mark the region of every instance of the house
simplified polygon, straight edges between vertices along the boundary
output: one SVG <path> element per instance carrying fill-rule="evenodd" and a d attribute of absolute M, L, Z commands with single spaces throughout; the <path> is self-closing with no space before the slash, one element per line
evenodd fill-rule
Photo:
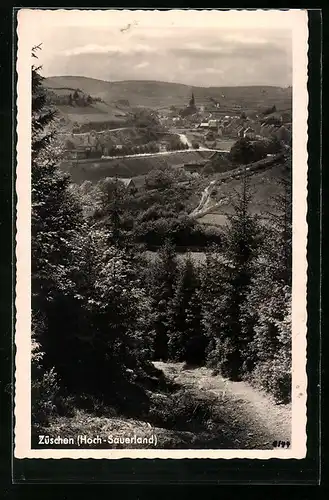
<path fill-rule="evenodd" d="M 252 125 L 253 130 L 254 128 L 255 134 L 259 134 L 260 133 L 261 125 L 259 122 L 254 122 Z"/>
<path fill-rule="evenodd" d="M 208 125 L 209 129 L 215 130 L 213 129 L 216 129 L 217 131 L 218 126 L 217 124 L 217 120 L 209 120 Z"/>
<path fill-rule="evenodd" d="M 136 186 L 134 180 L 130 178 L 121 178 L 117 177 L 119 178 L 107 178 L 112 181 L 116 181 L 123 183 L 127 189 L 131 190 L 129 191 L 134 191 L 136 190 Z"/>
<path fill-rule="evenodd" d="M 199 127 L 205 129 L 209 128 L 208 127 L 208 122 L 203 122 L 201 123 L 200 123 Z"/>
<path fill-rule="evenodd" d="M 80 147 L 78 148 L 65 151 L 65 154 L 67 158 L 78 160 L 79 159 L 83 159 L 87 158 L 87 153 L 85 148 Z"/>
<path fill-rule="evenodd" d="M 245 127 L 241 126 L 242 127 L 239 127 L 237 131 L 237 135 L 239 138 L 243 138 L 244 137 Z"/>
<path fill-rule="evenodd" d="M 201 160 L 198 162 L 194 162 L 186 163 L 184 164 L 184 168 L 188 171 L 192 173 L 196 172 L 200 172 L 200 171 L 206 164 L 208 160 Z"/>
<path fill-rule="evenodd" d="M 253 128 L 249 127 L 245 129 L 243 133 L 243 137 L 246 138 L 250 139 L 254 139 L 256 134 L 255 135 L 255 130 Z"/>
<path fill-rule="evenodd" d="M 126 188 L 133 189 L 136 187 L 134 182 L 133 179 L 119 178 L 118 180 L 124 184 Z"/>
<path fill-rule="evenodd" d="M 272 125 L 263 124 L 261 127 L 260 131 L 260 135 L 262 135 L 264 137 L 270 137 L 272 134 L 274 130 L 274 126 Z"/>
<path fill-rule="evenodd" d="M 286 142 L 284 143 L 289 144 L 292 138 L 291 130 L 290 132 L 285 126 L 282 126 L 280 127 L 274 131 L 272 135 L 276 137 L 281 141 Z"/>

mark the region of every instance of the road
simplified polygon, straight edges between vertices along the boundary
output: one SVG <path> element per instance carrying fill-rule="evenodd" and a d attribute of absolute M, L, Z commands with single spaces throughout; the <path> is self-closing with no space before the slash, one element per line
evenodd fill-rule
<path fill-rule="evenodd" d="M 216 152 L 229 153 L 229 151 L 221 150 L 222 149 L 217 149 L 205 148 L 201 147 L 197 149 L 196 149 L 168 151 L 157 152 L 153 153 L 142 153 L 129 155 L 115 156 L 101 156 L 101 159 L 121 159 L 128 158 L 154 156 L 164 156 L 179 153 L 177 152 L 182 152 L 195 151 L 193 152 L 207 151 Z"/>

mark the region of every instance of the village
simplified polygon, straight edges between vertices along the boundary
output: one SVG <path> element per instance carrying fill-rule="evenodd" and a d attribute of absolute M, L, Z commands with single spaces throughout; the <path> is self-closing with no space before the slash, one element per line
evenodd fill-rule
<path fill-rule="evenodd" d="M 135 156 L 156 155 L 174 151 L 197 150 L 207 150 L 229 152 L 232 146 L 240 139 L 244 138 L 253 141 L 266 141 L 276 139 L 286 145 L 290 145 L 292 137 L 291 126 L 291 109 L 278 111 L 275 106 L 262 110 L 245 112 L 239 104 L 223 105 L 214 99 L 209 98 L 209 103 L 198 105 L 192 91 L 191 97 L 187 105 L 182 108 L 171 107 L 166 109 L 142 110 L 149 122 L 141 128 L 132 123 L 126 126 L 110 128 L 105 125 L 103 130 L 91 130 L 87 132 L 77 133 L 72 132 L 64 136 L 66 146 L 64 156 L 66 160 L 82 161 L 95 158 L 100 159 L 105 159 L 113 157 L 120 158 Z"/>
<path fill-rule="evenodd" d="M 291 110 L 277 112 L 275 105 L 273 107 L 257 112 L 246 113 L 240 105 L 234 104 L 228 107 L 221 104 L 213 99 L 209 99 L 209 104 L 197 107 L 193 92 L 188 106 L 178 113 L 173 108 L 169 114 L 160 114 L 160 121 L 173 131 L 184 133 L 189 137 L 196 142 L 199 141 L 200 145 L 210 148 L 219 148 L 226 142 L 230 143 L 242 138 L 247 138 L 253 140 L 260 140 L 275 137 L 279 140 L 289 144 L 291 140 L 291 131 L 292 125 L 291 120 Z"/>

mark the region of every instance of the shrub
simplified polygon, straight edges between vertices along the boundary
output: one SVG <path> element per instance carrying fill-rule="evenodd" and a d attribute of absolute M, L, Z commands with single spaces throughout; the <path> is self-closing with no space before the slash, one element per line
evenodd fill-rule
<path fill-rule="evenodd" d="M 44 355 L 40 350 L 40 345 L 32 338 L 32 369 L 31 373 L 32 377 L 31 390 L 31 410 L 32 422 L 35 426 L 42 425 L 47 425 L 49 422 L 49 417 L 57 413 L 56 401 L 59 391 L 58 379 L 54 369 L 46 371 L 43 370 L 42 361 Z"/>
<path fill-rule="evenodd" d="M 291 395 L 291 368 L 289 358 L 283 353 L 279 353 L 274 359 L 266 361 L 258 365 L 252 373 L 251 379 L 253 382 L 273 395 L 275 399 L 278 403 L 286 403 L 290 401 Z"/>
<path fill-rule="evenodd" d="M 212 416 L 212 407 L 208 400 L 205 400 L 198 396 L 191 390 L 182 389 L 168 397 L 163 396 L 160 398 L 153 399 L 148 418 L 156 425 L 171 429 L 182 430 L 191 430 L 196 427 L 205 426 Z"/>

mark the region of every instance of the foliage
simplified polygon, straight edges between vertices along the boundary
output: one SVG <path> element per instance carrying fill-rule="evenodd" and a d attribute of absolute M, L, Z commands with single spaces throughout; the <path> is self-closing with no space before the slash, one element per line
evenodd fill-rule
<path fill-rule="evenodd" d="M 32 422 L 36 424 L 47 425 L 51 416 L 57 413 L 56 405 L 55 401 L 60 389 L 59 386 L 57 376 L 53 368 L 47 371 L 44 371 L 42 365 L 42 359 L 44 354 L 40 349 L 40 344 L 32 336 L 31 353 L 31 414 Z"/>
<path fill-rule="evenodd" d="M 205 359 L 205 350 L 206 340 L 203 334 L 201 322 L 200 282 L 198 272 L 189 256 L 188 256 L 178 270 L 178 274 L 174 296 L 172 302 L 172 308 L 170 312 L 171 322 L 171 330 L 168 345 L 170 358 L 177 361 L 184 361 L 189 364 L 203 364 Z"/>
<path fill-rule="evenodd" d="M 168 338 L 171 327 L 171 319 L 170 317 L 175 289 L 174 289 L 177 276 L 177 264 L 175 248 L 171 242 L 167 240 L 158 253 L 157 260 L 153 265 L 150 272 L 149 283 L 149 290 L 151 291 L 152 319 L 153 330 L 155 334 L 154 359 L 159 360 L 168 360 Z"/>
<path fill-rule="evenodd" d="M 98 228 L 93 219 L 85 220 L 75 191 L 70 184 L 70 178 L 59 170 L 60 154 L 55 137 L 56 126 L 55 113 L 49 105 L 38 68 L 32 67 L 32 308 L 32 324 L 36 340 L 43 355 L 37 357 L 42 375 L 33 379 L 33 409 L 36 422 L 55 411 L 53 402 L 60 380 L 60 392 L 72 394 L 86 393 L 98 396 L 104 400 L 114 400 L 123 404 L 126 397 L 131 391 L 140 398 L 134 401 L 145 405 L 148 399 L 135 382 L 136 373 L 145 373 L 148 361 L 152 355 L 152 341 L 150 319 L 150 301 L 139 278 L 138 251 L 133 252 L 121 232 L 120 218 L 121 210 L 116 205 L 118 201 L 117 184 L 99 190 L 99 203 L 109 209 L 107 223 Z"/>
<path fill-rule="evenodd" d="M 266 157 L 266 152 L 263 145 L 263 141 L 252 141 L 247 138 L 241 138 L 233 145 L 230 151 L 229 158 L 233 163 L 240 164 L 246 164 L 258 161 Z"/>
<path fill-rule="evenodd" d="M 277 110 L 275 105 L 274 105 L 271 107 L 267 108 L 263 110 L 263 115 L 268 115 L 273 113 L 277 111 L 275 110 Z"/>
<path fill-rule="evenodd" d="M 251 195 L 245 175 L 242 190 L 233 204 L 235 213 L 229 217 L 229 225 L 225 228 L 223 236 L 223 247 L 222 251 L 224 260 L 222 267 L 222 280 L 225 284 L 225 292 L 216 307 L 216 317 L 218 322 L 215 328 L 217 332 L 214 350 L 210 355 L 212 360 L 216 359 L 218 363 L 217 367 L 223 375 L 233 379 L 240 379 L 243 374 L 244 352 L 250 340 L 248 330 L 243 331 L 241 323 L 241 310 L 246 303 L 255 265 L 259 242 L 259 229 L 256 219 L 248 213 L 248 206 L 251 200 Z M 208 319 L 209 326 L 214 329 L 212 313 Z"/>

